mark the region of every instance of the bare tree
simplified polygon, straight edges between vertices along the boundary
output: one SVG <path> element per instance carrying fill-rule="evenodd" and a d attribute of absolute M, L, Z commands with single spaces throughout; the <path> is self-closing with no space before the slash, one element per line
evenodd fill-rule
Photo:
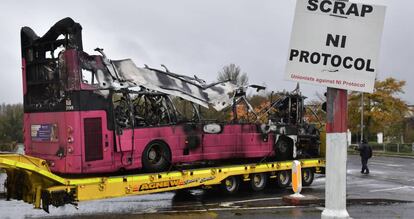
<path fill-rule="evenodd" d="M 240 67 L 232 63 L 230 64 L 223 67 L 223 68 L 218 74 L 217 80 L 220 81 L 230 81 L 235 84 L 241 86 L 247 85 L 248 83 L 248 77 L 246 73 L 242 73 Z"/>

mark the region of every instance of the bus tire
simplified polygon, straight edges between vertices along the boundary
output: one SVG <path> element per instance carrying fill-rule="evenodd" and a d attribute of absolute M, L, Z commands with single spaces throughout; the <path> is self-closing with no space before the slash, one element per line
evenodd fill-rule
<path fill-rule="evenodd" d="M 149 143 L 144 150 L 142 156 L 142 161 L 143 169 L 148 172 L 159 172 L 167 170 L 171 163 L 171 152 L 169 147 L 166 143 L 162 141 L 157 140 Z"/>
<path fill-rule="evenodd" d="M 290 138 L 286 136 L 280 136 L 278 140 L 275 145 L 275 153 L 276 159 L 280 161 L 291 160 L 293 159 L 293 140 Z"/>

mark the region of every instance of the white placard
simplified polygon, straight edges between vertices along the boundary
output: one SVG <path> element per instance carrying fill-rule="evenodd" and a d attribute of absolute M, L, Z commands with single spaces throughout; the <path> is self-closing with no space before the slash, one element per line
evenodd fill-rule
<path fill-rule="evenodd" d="M 385 15 L 385 6 L 359 4 L 341 0 L 332 1 L 328 0 L 297 0 L 294 22 L 292 31 L 287 64 L 286 69 L 285 79 L 302 82 L 343 89 L 367 92 L 373 92 L 376 74 L 378 71 L 378 62 L 380 45 Z"/>

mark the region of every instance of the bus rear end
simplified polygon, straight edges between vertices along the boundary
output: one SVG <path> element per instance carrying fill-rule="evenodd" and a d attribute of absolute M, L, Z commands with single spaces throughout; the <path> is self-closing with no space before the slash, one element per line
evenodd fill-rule
<path fill-rule="evenodd" d="M 53 172 L 64 173 L 106 172 L 112 165 L 111 151 L 109 147 L 112 135 L 109 129 L 107 112 L 109 101 L 101 95 L 97 95 L 92 88 L 94 86 L 86 84 L 82 76 L 82 69 L 79 58 L 82 54 L 81 26 L 68 17 L 56 23 L 43 37 L 37 36 L 31 28 L 25 26 L 21 30 L 22 70 L 24 98 L 24 136 L 25 154 L 45 159 Z"/>

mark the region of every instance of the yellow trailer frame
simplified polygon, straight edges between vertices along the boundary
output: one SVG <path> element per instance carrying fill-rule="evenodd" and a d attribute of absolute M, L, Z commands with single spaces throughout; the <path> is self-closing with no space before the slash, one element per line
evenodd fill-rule
<path fill-rule="evenodd" d="M 256 173 L 269 173 L 271 177 L 276 177 L 277 171 L 291 170 L 292 166 L 292 161 L 271 162 L 222 166 L 167 172 L 117 176 L 84 178 L 77 179 L 71 178 L 64 178 L 51 172 L 45 160 L 29 156 L 17 154 L 0 154 L 0 169 L 2 168 L 6 171 L 7 175 L 5 186 L 7 193 L 7 199 L 17 199 L 34 205 L 35 208 L 42 208 L 48 212 L 50 204 L 56 207 L 68 204 L 76 204 L 81 201 L 101 199 L 163 192 L 198 187 L 208 187 L 220 184 L 229 176 L 241 176 L 245 180 L 249 180 L 250 175 Z M 315 168 L 318 173 L 325 165 L 325 160 L 322 158 L 300 160 L 302 168 Z"/>

